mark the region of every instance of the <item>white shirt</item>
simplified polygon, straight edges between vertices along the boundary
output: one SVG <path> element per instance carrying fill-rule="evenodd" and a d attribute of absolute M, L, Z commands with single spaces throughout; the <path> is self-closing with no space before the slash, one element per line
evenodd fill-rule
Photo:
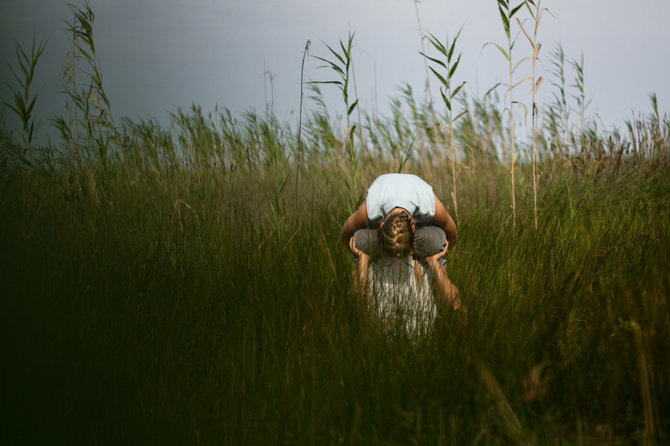
<path fill-rule="evenodd" d="M 435 215 L 435 199 L 433 188 L 418 176 L 407 174 L 392 173 L 379 176 L 368 189 L 366 201 L 367 215 L 369 220 L 374 223 L 380 223 L 391 210 L 397 207 L 405 209 L 411 213 L 416 223 L 430 223 Z"/>
<path fill-rule="evenodd" d="M 431 327 L 437 315 L 437 310 L 431 286 L 432 274 L 428 268 L 419 264 L 419 278 L 415 273 L 414 269 L 416 260 L 409 257 L 405 259 L 396 259 L 384 256 L 380 256 L 372 261 L 368 269 L 369 289 L 369 296 L 370 302 L 380 318 L 388 323 L 400 319 L 409 335 Z"/>

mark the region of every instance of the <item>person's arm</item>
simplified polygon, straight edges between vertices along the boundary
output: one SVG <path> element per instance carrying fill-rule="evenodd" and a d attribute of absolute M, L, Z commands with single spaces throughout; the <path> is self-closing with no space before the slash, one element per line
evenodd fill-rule
<path fill-rule="evenodd" d="M 447 246 L 445 246 L 444 250 L 432 256 L 426 257 L 425 259 L 432 274 L 432 285 L 440 301 L 446 306 L 450 306 L 457 311 L 461 309 L 460 294 L 457 288 L 450 280 L 447 274 L 446 269 L 439 264 L 439 260 L 448 252 L 449 242 L 447 242 Z"/>
<path fill-rule="evenodd" d="M 447 237 L 448 245 L 452 247 L 456 244 L 458 237 L 458 232 L 454 221 L 441 202 L 436 196 L 435 199 L 435 215 L 431 223 L 443 229 Z"/>
<path fill-rule="evenodd" d="M 369 226 L 369 222 L 367 216 L 366 199 L 360 206 L 345 222 L 341 231 L 341 240 L 346 246 L 350 246 L 350 240 L 356 230 Z"/>
<path fill-rule="evenodd" d="M 354 288 L 357 294 L 365 298 L 368 294 L 368 269 L 370 256 L 360 250 L 356 247 L 355 238 L 352 236 L 349 241 L 349 249 L 356 255 L 358 260 L 353 273 L 354 275 Z"/>

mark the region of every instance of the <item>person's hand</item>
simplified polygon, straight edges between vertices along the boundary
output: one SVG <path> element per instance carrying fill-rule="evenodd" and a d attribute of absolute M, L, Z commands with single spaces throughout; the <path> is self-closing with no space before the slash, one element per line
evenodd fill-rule
<path fill-rule="evenodd" d="M 355 236 L 351 236 L 349 242 L 349 246 L 348 246 L 351 252 L 359 259 L 365 259 L 369 258 L 368 254 L 357 248 L 355 240 Z"/>
<path fill-rule="evenodd" d="M 437 264 L 441 258 L 445 256 L 448 251 L 449 243 L 447 240 L 444 249 L 438 253 L 434 254 L 435 255 L 425 257 L 424 259 L 429 265 L 433 264 Z"/>

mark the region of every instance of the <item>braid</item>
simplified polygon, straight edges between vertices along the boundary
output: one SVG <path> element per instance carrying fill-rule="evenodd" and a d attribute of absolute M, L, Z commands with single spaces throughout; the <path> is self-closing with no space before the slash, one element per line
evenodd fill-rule
<path fill-rule="evenodd" d="M 408 211 L 404 210 L 387 217 L 383 226 L 380 231 L 380 235 L 384 251 L 393 257 L 400 258 L 413 254 L 416 250 L 416 230 L 414 220 Z"/>
<path fill-rule="evenodd" d="M 416 253 L 417 244 L 416 229 L 414 220 L 411 215 L 410 216 L 408 212 L 409 224 L 409 228 L 411 240 L 411 246 L 412 250 L 411 253 L 412 255 Z"/>

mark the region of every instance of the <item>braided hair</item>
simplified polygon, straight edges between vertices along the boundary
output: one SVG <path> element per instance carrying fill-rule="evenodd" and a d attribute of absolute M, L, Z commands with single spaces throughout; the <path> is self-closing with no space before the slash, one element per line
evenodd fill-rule
<path fill-rule="evenodd" d="M 388 215 L 379 231 L 383 249 L 386 254 L 398 259 L 406 257 L 413 254 L 416 250 L 416 230 L 414 220 L 410 213 L 402 208 L 402 211 Z"/>

